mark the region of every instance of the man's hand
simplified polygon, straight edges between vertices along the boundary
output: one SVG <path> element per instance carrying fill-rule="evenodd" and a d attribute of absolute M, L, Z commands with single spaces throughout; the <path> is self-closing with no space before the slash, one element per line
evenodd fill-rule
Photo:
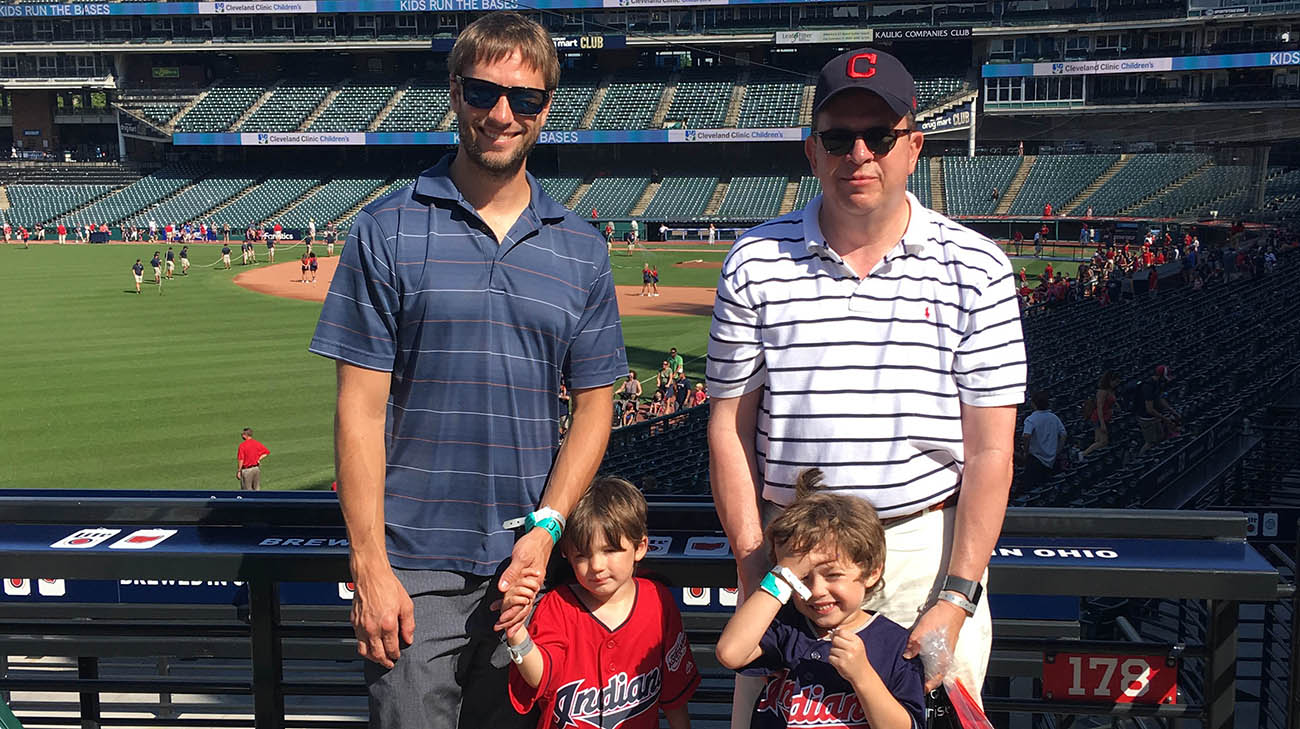
<path fill-rule="evenodd" d="M 938 632 L 943 636 L 948 652 L 948 659 L 940 670 L 926 662 L 926 682 L 925 687 L 927 691 L 938 687 L 951 663 L 960 630 L 967 617 L 965 611 L 951 603 L 941 600 L 926 611 L 916 623 L 910 634 L 903 654 L 904 658 L 910 659 L 920 654 L 922 637 L 932 632 Z"/>
<path fill-rule="evenodd" d="M 534 528 L 517 540 L 512 552 L 509 565 L 499 580 L 498 589 L 503 595 L 501 613 L 493 629 L 499 631 L 513 632 L 514 628 L 525 620 L 532 602 L 532 597 L 522 604 L 512 598 L 521 595 L 521 591 L 515 589 L 517 584 L 521 585 L 521 589 L 526 586 L 526 576 L 535 573 L 539 575 L 545 574 L 554 545 L 548 532 L 541 528 Z"/>
<path fill-rule="evenodd" d="M 864 642 L 855 632 L 837 629 L 832 629 L 831 647 L 828 659 L 830 663 L 845 680 L 853 685 L 865 673 L 869 665 Z"/>
<path fill-rule="evenodd" d="M 413 642 L 415 622 L 413 615 L 413 601 L 389 568 L 364 580 L 358 579 L 352 605 L 351 620 L 358 643 L 357 648 L 360 656 L 387 668 L 392 668 L 399 657 L 401 645 L 409 646 Z"/>

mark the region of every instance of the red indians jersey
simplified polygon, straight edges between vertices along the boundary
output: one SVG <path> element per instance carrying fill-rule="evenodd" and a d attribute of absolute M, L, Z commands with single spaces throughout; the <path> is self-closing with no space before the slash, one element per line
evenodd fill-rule
<path fill-rule="evenodd" d="M 684 705 L 701 682 L 675 601 L 666 588 L 648 579 L 636 578 L 637 597 L 628 618 L 619 626 L 608 628 L 590 613 L 567 584 L 546 594 L 539 602 L 528 630 L 546 662 L 543 678 L 537 689 L 528 686 L 514 666 L 510 668 L 509 693 L 515 709 L 524 714 L 536 703 L 541 708 L 538 729 L 658 729 L 660 707 L 671 709 Z"/>

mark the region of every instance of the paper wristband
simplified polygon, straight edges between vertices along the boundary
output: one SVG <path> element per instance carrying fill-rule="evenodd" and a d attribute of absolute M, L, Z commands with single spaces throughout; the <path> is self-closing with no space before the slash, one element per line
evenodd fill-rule
<path fill-rule="evenodd" d="M 776 598 L 782 604 L 787 604 L 792 594 L 792 587 L 777 579 L 772 572 L 765 574 L 758 588 Z"/>
<path fill-rule="evenodd" d="M 811 592 L 793 572 L 788 567 L 780 566 L 776 566 L 770 573 L 779 578 L 791 587 L 796 594 L 803 600 L 808 600 L 811 596 Z"/>

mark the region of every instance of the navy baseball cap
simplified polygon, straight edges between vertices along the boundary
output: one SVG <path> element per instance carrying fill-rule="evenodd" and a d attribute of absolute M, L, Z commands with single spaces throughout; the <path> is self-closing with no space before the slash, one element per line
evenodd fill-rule
<path fill-rule="evenodd" d="M 862 48 L 841 54 L 825 64 L 819 73 L 813 103 L 813 114 L 818 113 L 824 105 L 840 92 L 851 89 L 862 89 L 876 94 L 882 98 L 894 112 L 901 116 L 916 110 L 916 92 L 914 79 L 900 61 L 888 53 L 870 48 Z"/>

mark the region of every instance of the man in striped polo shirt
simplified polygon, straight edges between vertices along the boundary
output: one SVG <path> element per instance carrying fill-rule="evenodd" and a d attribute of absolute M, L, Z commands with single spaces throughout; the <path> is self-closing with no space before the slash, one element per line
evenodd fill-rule
<path fill-rule="evenodd" d="M 371 203 L 358 216 L 323 308 L 310 350 L 337 360 L 336 458 L 339 496 L 350 543 L 352 573 L 356 586 L 352 618 L 369 685 L 372 727 L 526 726 L 537 718 L 519 717 L 506 699 L 507 651 L 495 632 L 525 620 L 528 606 L 521 603 L 494 615 L 498 590 L 510 596 L 524 569 L 544 571 L 565 519 L 591 480 L 605 451 L 612 414 L 612 384 L 627 368 L 609 260 L 594 228 L 547 196 L 523 166 L 543 127 L 560 71 L 552 39 L 539 25 L 515 13 L 497 12 L 480 18 L 461 33 L 450 56 L 451 105 L 458 118 L 459 148 L 408 186 Z M 562 376 L 571 390 L 572 425 L 562 448 L 557 437 Z"/>
<path fill-rule="evenodd" d="M 1024 400 L 1025 358 L 1012 268 L 994 242 L 924 207 L 905 189 L 924 142 L 914 120 L 915 84 L 901 62 L 886 53 L 865 49 L 837 56 L 822 69 L 815 91 L 813 131 L 804 151 L 824 191 L 805 208 L 751 229 L 733 245 L 720 274 L 706 370 L 712 407 L 709 429 L 712 486 L 718 511 L 735 553 L 743 592 L 752 591 L 769 567 L 761 530 L 766 516 L 792 502 L 797 474 L 811 467 L 823 468 L 828 488 L 848 491 L 871 501 L 885 522 L 888 546 L 883 590 L 869 607 L 913 630 L 906 654 L 915 654 L 919 637 L 937 630 L 955 647 L 955 671 L 974 692 L 979 691 L 987 663 L 991 630 L 987 602 L 980 599 L 988 560 L 1001 528 L 1011 480 L 1016 406 Z M 750 698 L 737 698 L 734 725 L 747 726 Z"/>

